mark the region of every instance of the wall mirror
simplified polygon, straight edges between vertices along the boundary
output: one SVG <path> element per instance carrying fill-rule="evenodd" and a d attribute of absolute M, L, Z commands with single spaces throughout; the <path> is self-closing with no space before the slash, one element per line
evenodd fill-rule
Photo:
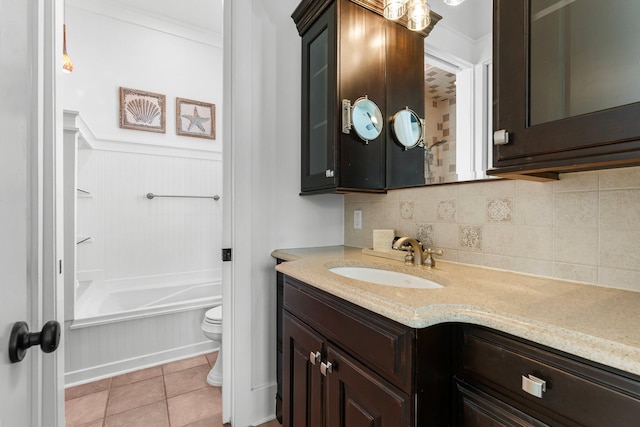
<path fill-rule="evenodd" d="M 491 133 L 492 87 L 491 83 L 492 45 L 492 17 L 493 5 L 491 0 L 468 0 L 454 7 L 444 4 L 443 0 L 430 0 L 430 7 L 443 17 L 425 40 L 424 70 L 425 84 L 425 111 L 416 111 L 417 116 L 424 117 L 425 185 L 487 179 L 486 170 L 491 161 L 490 137 Z"/>
<path fill-rule="evenodd" d="M 383 119 L 381 111 L 376 103 L 364 96 L 356 100 L 353 104 L 348 100 L 343 100 L 343 133 L 349 133 L 352 128 L 358 136 L 366 143 L 377 138 L 381 134 L 383 127 Z"/>
<path fill-rule="evenodd" d="M 423 147 L 423 136 L 424 120 L 419 117 L 417 113 L 407 107 L 405 109 L 398 112 L 391 118 L 392 131 L 395 141 L 406 150 L 417 147 Z"/>

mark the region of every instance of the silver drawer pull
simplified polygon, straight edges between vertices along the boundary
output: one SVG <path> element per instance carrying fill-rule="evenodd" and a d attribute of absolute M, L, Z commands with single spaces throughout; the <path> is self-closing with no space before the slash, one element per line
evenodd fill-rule
<path fill-rule="evenodd" d="M 522 390 L 529 394 L 542 399 L 543 392 L 546 392 L 546 383 L 545 381 L 530 374 L 529 373 L 528 377 L 522 375 Z"/>
<path fill-rule="evenodd" d="M 318 350 L 317 352 L 310 352 L 309 359 L 310 362 L 314 365 L 316 365 L 316 363 L 321 361 L 321 354 Z"/>

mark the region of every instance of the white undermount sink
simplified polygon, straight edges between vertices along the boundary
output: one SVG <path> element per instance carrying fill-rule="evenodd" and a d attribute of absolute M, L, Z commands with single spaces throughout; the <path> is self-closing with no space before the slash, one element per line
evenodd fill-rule
<path fill-rule="evenodd" d="M 348 267 L 336 267 L 328 269 L 331 272 L 352 279 L 374 283 L 381 285 L 409 288 L 432 289 L 443 288 L 443 286 L 433 281 L 423 278 L 400 272 L 364 267 Z"/>

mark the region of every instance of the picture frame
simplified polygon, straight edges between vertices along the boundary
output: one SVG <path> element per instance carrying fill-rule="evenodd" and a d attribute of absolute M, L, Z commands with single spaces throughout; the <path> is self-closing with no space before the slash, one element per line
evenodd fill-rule
<path fill-rule="evenodd" d="M 216 136 L 215 109 L 215 104 L 198 101 L 182 98 L 176 98 L 176 134 L 179 135 L 215 140 Z"/>
<path fill-rule="evenodd" d="M 161 133 L 166 133 L 166 96 L 162 94 L 121 87 L 119 88 L 120 98 L 120 128 L 138 130 Z"/>

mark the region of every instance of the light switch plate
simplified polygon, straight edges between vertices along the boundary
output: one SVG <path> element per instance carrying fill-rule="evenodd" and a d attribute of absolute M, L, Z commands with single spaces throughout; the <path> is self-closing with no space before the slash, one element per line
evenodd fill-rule
<path fill-rule="evenodd" d="M 354 229 L 362 229 L 362 210 L 360 209 L 355 209 L 354 212 Z"/>

